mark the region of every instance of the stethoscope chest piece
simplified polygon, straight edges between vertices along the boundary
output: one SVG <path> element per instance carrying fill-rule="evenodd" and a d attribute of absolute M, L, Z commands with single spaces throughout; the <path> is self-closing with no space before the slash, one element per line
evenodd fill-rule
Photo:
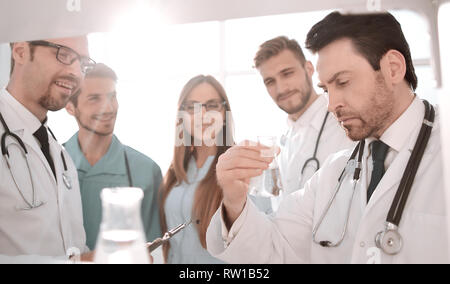
<path fill-rule="evenodd" d="M 353 160 L 348 161 L 347 166 L 346 164 L 345 172 L 353 174 L 356 168 L 358 162 L 356 160 L 352 159 Z"/>
<path fill-rule="evenodd" d="M 62 176 L 63 178 L 63 182 L 68 190 L 71 190 L 72 188 L 72 181 L 70 177 L 71 176 L 69 176 L 65 173 L 64 172 Z"/>
<path fill-rule="evenodd" d="M 287 141 L 288 137 L 287 139 L 287 134 L 283 135 L 280 137 L 280 145 L 284 147 L 285 146 L 286 146 Z"/>
<path fill-rule="evenodd" d="M 395 255 L 399 253 L 401 251 L 403 244 L 402 238 L 397 229 L 396 226 L 394 227 L 388 225 L 386 229 L 382 231 L 377 234 L 375 239 L 376 245 L 379 248 L 384 252 L 389 255 Z"/>

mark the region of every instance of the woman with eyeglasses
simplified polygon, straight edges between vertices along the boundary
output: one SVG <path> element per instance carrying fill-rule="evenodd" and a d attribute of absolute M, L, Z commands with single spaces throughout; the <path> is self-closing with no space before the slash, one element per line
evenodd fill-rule
<path fill-rule="evenodd" d="M 191 79 L 184 87 L 179 98 L 176 128 L 176 140 L 173 159 L 160 187 L 160 211 L 162 232 L 165 232 L 183 223 L 193 222 L 175 236 L 163 248 L 164 259 L 168 263 L 223 263 L 206 252 L 206 230 L 213 215 L 217 210 L 222 200 L 222 192 L 217 182 L 215 169 L 219 156 L 234 144 L 233 133 L 233 124 L 229 102 L 224 89 L 220 83 L 213 77 L 200 75 Z"/>

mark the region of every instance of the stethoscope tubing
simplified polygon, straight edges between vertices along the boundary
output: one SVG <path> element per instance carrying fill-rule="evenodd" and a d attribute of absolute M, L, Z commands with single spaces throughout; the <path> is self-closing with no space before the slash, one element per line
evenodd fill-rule
<path fill-rule="evenodd" d="M 303 175 L 305 170 L 307 166 L 310 162 L 315 162 L 317 167 L 317 171 L 320 167 L 320 162 L 317 157 L 318 148 L 320 144 L 320 142 L 326 123 L 330 113 L 328 110 L 324 118 L 317 138 L 315 144 L 315 148 L 312 157 L 306 160 L 303 166 L 301 171 L 301 175 Z"/>
<path fill-rule="evenodd" d="M 423 100 L 425 107 L 425 113 L 423 123 L 410 158 L 406 167 L 399 186 L 386 219 L 386 225 L 384 233 L 390 232 L 398 236 L 399 242 L 397 250 L 389 251 L 382 246 L 383 242 L 383 231 L 378 233 L 376 237 L 376 243 L 379 248 L 389 255 L 395 255 L 400 251 L 402 246 L 401 237 L 397 230 L 411 189 L 426 148 L 430 138 L 435 118 L 435 111 L 432 105 L 425 100 Z M 338 179 L 338 183 L 335 191 L 326 208 L 313 230 L 313 241 L 318 244 L 324 247 L 334 247 L 339 245 L 342 241 L 346 232 L 349 215 L 347 217 L 346 223 L 343 229 L 343 233 L 340 240 L 335 245 L 329 241 L 316 241 L 315 236 L 326 215 L 331 207 L 342 184 L 343 180 L 346 176 L 346 166 Z M 353 178 L 354 186 L 359 181 L 362 162 L 362 158 L 364 150 L 364 140 L 361 140 L 356 147 L 347 163 L 355 159 L 356 155 L 359 154 L 358 159 Z"/>
<path fill-rule="evenodd" d="M 425 114 L 424 121 L 417 140 L 408 163 L 396 194 L 388 214 L 386 221 L 398 227 L 410 192 L 421 161 L 430 138 L 435 117 L 435 110 L 425 99 L 423 102 L 425 106 Z"/>

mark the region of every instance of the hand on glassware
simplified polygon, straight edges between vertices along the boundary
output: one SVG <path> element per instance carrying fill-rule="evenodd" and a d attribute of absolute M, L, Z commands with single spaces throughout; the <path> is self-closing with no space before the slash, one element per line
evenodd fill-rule
<path fill-rule="evenodd" d="M 231 226 L 240 214 L 246 202 L 248 187 L 251 178 L 256 177 L 262 174 L 264 170 L 268 169 L 270 164 L 274 159 L 274 157 L 263 157 L 262 151 L 271 151 L 270 147 L 264 146 L 258 143 L 250 141 L 245 141 L 227 150 L 224 154 L 220 156 L 216 167 L 217 177 L 219 184 L 223 190 L 223 194 L 224 198 L 223 202 L 225 209 L 225 215 L 227 226 Z"/>

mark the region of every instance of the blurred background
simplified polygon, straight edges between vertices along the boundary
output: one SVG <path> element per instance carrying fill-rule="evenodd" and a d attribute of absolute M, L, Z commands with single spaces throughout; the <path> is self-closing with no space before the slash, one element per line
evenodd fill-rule
<path fill-rule="evenodd" d="M 315 1 L 320 3 L 286 0 L 119 0 L 0 0 L 0 67 L 0 85 L 4 86 L 8 82 L 10 53 L 8 42 L 85 34 L 89 33 L 91 57 L 112 67 L 118 74 L 118 96 L 120 107 L 115 133 L 122 142 L 146 154 L 158 163 L 164 174 L 168 167 L 173 153 L 177 99 L 183 86 L 189 79 L 199 74 L 209 74 L 215 76 L 224 86 L 229 97 L 235 121 L 236 140 L 255 139 L 257 135 L 283 135 L 286 130 L 286 116 L 275 104 L 267 93 L 259 75 L 253 67 L 253 58 L 260 44 L 269 39 L 281 35 L 296 39 L 303 47 L 306 34 L 313 25 L 333 10 L 352 11 L 390 10 L 400 22 L 410 46 L 419 80 L 417 94 L 433 103 L 445 102 L 446 96 L 442 96 L 445 85 L 446 64 L 439 65 L 448 54 L 439 51 L 439 46 L 449 46 L 450 8 L 448 1 L 411 0 L 380 1 L 370 0 L 335 0 Z M 49 115 L 49 124 L 60 142 L 66 142 L 77 130 L 76 121 L 64 110 Z M 316 58 L 305 50 L 305 56 L 315 64 Z M 318 78 L 314 77 L 314 87 Z"/>

